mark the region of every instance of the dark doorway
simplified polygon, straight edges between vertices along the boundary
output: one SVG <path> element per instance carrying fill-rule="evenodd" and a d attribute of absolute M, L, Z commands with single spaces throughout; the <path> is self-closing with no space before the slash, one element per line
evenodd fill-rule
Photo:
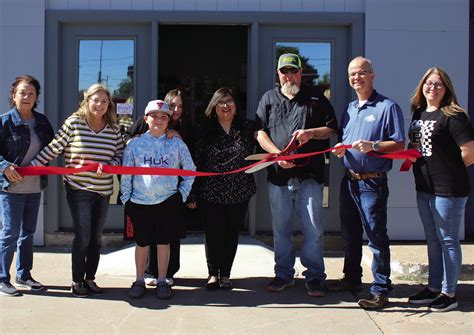
<path fill-rule="evenodd" d="M 214 91 L 223 86 L 230 87 L 239 100 L 239 111 L 245 115 L 247 102 L 247 48 L 248 26 L 182 25 L 160 25 L 159 30 L 158 85 L 158 98 L 164 97 L 167 91 L 178 87 L 187 94 L 187 114 L 194 123 L 202 116 Z"/>
<path fill-rule="evenodd" d="M 204 112 L 215 90 L 223 86 L 231 88 L 238 100 L 239 113 L 246 116 L 247 104 L 247 79 L 248 39 L 248 26 L 236 25 L 159 25 L 158 59 L 158 98 L 163 99 L 169 90 L 177 88 L 185 92 L 183 121 L 192 127 L 204 117 Z M 187 229 L 191 231 L 203 230 L 198 218 L 197 210 L 188 210 Z"/>

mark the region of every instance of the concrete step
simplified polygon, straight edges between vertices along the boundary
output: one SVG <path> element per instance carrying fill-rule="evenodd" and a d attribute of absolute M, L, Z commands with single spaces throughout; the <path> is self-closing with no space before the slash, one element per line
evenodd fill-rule
<path fill-rule="evenodd" d="M 428 278 L 428 263 L 426 242 L 402 242 L 392 241 L 390 246 L 391 252 L 391 264 L 392 278 L 418 282 L 426 282 Z M 240 240 L 239 250 L 253 252 L 251 245 L 255 244 L 257 240 L 260 246 L 265 246 L 269 251 L 271 264 L 273 257 L 273 238 L 271 234 L 264 234 L 252 237 L 242 233 Z M 465 281 L 474 280 L 474 243 L 462 242 L 463 262 L 460 277 L 460 281 Z M 129 253 L 133 251 L 133 248 L 126 248 L 134 245 L 132 243 L 124 241 L 121 233 L 105 233 L 103 239 L 103 247 L 113 249 L 122 248 L 125 250 L 117 253 L 123 256 L 127 249 Z M 337 255 L 343 256 L 344 243 L 339 235 L 331 234 L 326 234 L 324 241 L 325 257 Z M 72 245 L 73 233 L 69 232 L 59 232 L 52 234 L 45 234 L 45 242 L 48 247 L 69 247 Z M 199 244 L 203 251 L 203 238 L 202 234 L 189 234 L 189 237 L 183 241 L 183 243 L 194 244 Z M 372 260 L 372 253 L 366 244 L 363 248 L 363 262 L 370 268 Z M 293 238 L 295 242 L 296 248 L 299 251 L 302 239 L 301 235 L 296 234 Z"/>
<path fill-rule="evenodd" d="M 428 278 L 429 269 L 426 243 L 397 242 L 393 242 L 390 247 L 391 253 L 391 268 L 392 278 L 397 279 L 419 282 L 426 282 Z M 461 244 L 463 258 L 461 272 L 459 280 L 464 281 L 474 280 L 474 244 L 465 242 Z M 369 268 L 372 261 L 372 253 L 366 244 L 363 249 L 363 261 Z"/>

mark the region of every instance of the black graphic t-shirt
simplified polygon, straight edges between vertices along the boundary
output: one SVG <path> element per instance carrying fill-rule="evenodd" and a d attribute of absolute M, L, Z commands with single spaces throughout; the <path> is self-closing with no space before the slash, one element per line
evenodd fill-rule
<path fill-rule="evenodd" d="M 439 109 L 431 112 L 423 111 L 416 111 L 410 124 L 409 133 L 410 143 L 412 147 L 418 149 L 423 156 L 416 161 L 413 167 L 416 187 L 417 191 L 429 193 L 438 196 L 467 196 L 469 193 L 469 183 L 467 170 L 461 156 L 460 145 L 464 144 L 470 141 L 474 140 L 474 132 L 471 124 L 466 114 L 462 113 L 458 113 L 454 116 L 448 117 Z"/>

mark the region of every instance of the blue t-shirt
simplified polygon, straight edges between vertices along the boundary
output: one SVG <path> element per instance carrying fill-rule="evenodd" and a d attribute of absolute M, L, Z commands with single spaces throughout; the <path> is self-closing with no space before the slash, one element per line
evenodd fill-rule
<path fill-rule="evenodd" d="M 358 140 L 379 141 L 387 141 L 391 140 L 397 142 L 405 141 L 404 123 L 403 114 L 399 105 L 392 100 L 378 93 L 374 90 L 371 96 L 363 106 L 359 108 L 359 101 L 356 100 L 349 103 L 347 111 L 343 115 L 341 120 L 340 135 L 339 141 L 346 145 L 349 145 Z M 370 172 L 384 172 L 389 171 L 392 167 L 392 160 L 374 157 L 360 152 L 358 150 L 350 149 L 346 151 L 343 162 L 345 167 L 359 173 Z"/>

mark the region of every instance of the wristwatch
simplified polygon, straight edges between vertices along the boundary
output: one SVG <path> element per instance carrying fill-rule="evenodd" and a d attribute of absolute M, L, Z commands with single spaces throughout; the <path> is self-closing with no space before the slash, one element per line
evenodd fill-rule
<path fill-rule="evenodd" d="M 380 141 L 374 141 L 372 144 L 372 150 L 374 151 L 378 151 L 380 148 Z"/>

